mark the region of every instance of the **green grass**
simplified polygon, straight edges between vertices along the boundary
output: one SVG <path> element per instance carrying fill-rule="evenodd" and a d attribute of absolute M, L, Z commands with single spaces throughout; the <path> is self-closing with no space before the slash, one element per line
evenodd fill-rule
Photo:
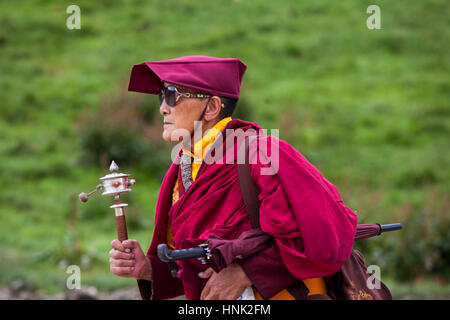
<path fill-rule="evenodd" d="M 433 279 L 420 279 L 420 281 L 403 283 L 390 279 L 385 281 L 385 283 L 389 288 L 391 292 L 394 299 L 450 299 L 450 286 L 446 283 L 441 283 Z"/>
<path fill-rule="evenodd" d="M 448 2 L 443 0 L 413 3 L 406 1 L 376 1 L 381 8 L 382 30 L 367 30 L 366 25 L 368 1 L 286 1 L 282 3 L 259 0 L 209 1 L 78 1 L 81 11 L 81 30 L 67 30 L 66 23 L 68 1 L 0 1 L 0 177 L 4 183 L 0 197 L 0 249 L 6 252 L 0 263 L 0 285 L 22 278 L 47 291 L 65 290 L 65 264 L 82 264 L 85 284 L 94 284 L 105 290 L 131 284 L 130 279 L 119 279 L 109 274 L 107 255 L 110 240 L 115 237 L 115 226 L 109 199 L 97 198 L 85 204 L 70 201 L 73 195 L 93 189 L 105 172 L 105 160 L 91 152 L 94 148 L 110 156 L 136 156 L 130 163 L 119 164 L 124 171 L 131 172 L 138 182 L 132 194 L 126 196 L 129 203 L 129 235 L 146 246 L 150 243 L 157 195 L 169 156 L 159 140 L 156 103 L 154 99 L 126 91 L 131 66 L 142 61 L 166 59 L 184 55 L 206 55 L 240 58 L 249 66 L 243 82 L 237 116 L 259 123 L 263 128 L 280 128 L 280 135 L 306 156 L 340 190 L 346 205 L 359 212 L 360 222 L 403 223 L 404 231 L 356 243 L 368 260 L 379 265 L 389 278 L 410 282 L 418 277 L 450 276 L 449 149 L 450 114 L 449 97 L 449 37 Z M 107 128 L 114 119 L 105 112 L 116 108 L 140 112 L 145 120 L 140 129 L 134 128 L 133 122 L 123 125 L 128 133 L 121 142 L 113 143 L 111 129 L 105 136 L 105 145 L 95 145 L 95 127 Z M 153 129 L 151 138 L 146 140 L 140 136 L 145 128 Z M 421 286 L 425 297 L 432 286 Z M 130 141 L 130 149 L 123 148 L 124 141 Z M 76 216 L 76 228 L 71 221 Z"/>

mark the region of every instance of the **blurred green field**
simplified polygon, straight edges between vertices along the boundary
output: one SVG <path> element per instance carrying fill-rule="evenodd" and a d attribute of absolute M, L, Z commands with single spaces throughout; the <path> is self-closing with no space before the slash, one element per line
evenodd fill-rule
<path fill-rule="evenodd" d="M 54 293 L 66 290 L 66 267 L 71 264 L 81 265 L 83 286 L 93 285 L 103 291 L 134 285 L 134 280 L 118 278 L 109 273 L 108 256 L 110 241 L 115 238 L 115 223 L 109 200 L 99 196 L 83 205 L 75 198 L 79 192 L 93 190 L 113 157 L 122 169 L 138 180 L 134 191 L 125 197 L 130 206 L 127 215 L 130 237 L 140 240 L 145 250 L 151 240 L 154 210 L 161 180 L 170 162 L 170 147 L 161 142 L 157 102 L 152 96 L 126 92 L 131 66 L 136 63 L 188 55 L 205 55 L 240 58 L 248 66 L 236 117 L 257 122 L 264 128 L 280 128 L 280 136 L 298 149 L 339 189 L 346 204 L 359 213 L 360 223 L 403 223 L 404 230 L 377 238 L 360 241 L 355 246 L 364 253 L 368 264 L 377 264 L 393 290 L 395 297 L 450 297 L 450 164 L 449 3 L 444 0 L 422 2 L 398 1 L 375 1 L 381 8 L 381 30 L 368 30 L 366 9 L 373 1 L 293 1 L 231 0 L 76 1 L 81 9 L 81 30 L 68 30 L 66 9 L 73 1 L 0 1 L 0 176 L 3 186 L 0 196 L 0 286 L 21 278 L 31 287 Z"/>

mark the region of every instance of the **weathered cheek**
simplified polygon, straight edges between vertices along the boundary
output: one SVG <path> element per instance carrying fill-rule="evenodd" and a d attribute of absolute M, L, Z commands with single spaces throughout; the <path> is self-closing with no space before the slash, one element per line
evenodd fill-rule
<path fill-rule="evenodd" d="M 182 129 L 180 128 L 189 130 L 190 126 L 189 114 L 187 113 L 181 113 L 177 115 L 177 118 L 176 127 Z"/>

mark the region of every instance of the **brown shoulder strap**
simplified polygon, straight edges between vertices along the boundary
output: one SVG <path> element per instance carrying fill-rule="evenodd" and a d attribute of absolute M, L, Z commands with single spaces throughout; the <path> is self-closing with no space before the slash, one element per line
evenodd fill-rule
<path fill-rule="evenodd" d="M 241 190 L 242 195 L 249 217 L 253 228 L 260 228 L 259 219 L 259 214 L 260 202 L 258 196 L 258 191 L 256 185 L 252 179 L 250 170 L 249 159 L 249 144 L 247 139 L 243 142 L 245 149 L 245 161 L 242 165 L 238 163 L 238 169 L 239 179 Z"/>

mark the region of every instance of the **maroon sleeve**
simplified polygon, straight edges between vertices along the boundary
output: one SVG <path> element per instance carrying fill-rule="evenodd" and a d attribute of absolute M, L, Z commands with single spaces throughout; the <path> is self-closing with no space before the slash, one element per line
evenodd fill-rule
<path fill-rule="evenodd" d="M 138 284 L 139 290 L 141 294 L 142 299 L 147 300 L 163 300 L 173 298 L 184 294 L 184 290 L 181 279 L 176 278 L 172 277 L 167 263 L 163 262 L 156 256 L 152 255 L 148 255 L 152 266 L 153 281 L 142 280 L 138 280 Z"/>
<path fill-rule="evenodd" d="M 285 266 L 281 258 L 277 245 L 274 242 L 271 246 L 263 250 L 258 253 L 240 261 L 240 264 L 254 286 L 264 299 L 268 299 L 283 290 L 287 288 L 297 280 L 288 270 Z"/>

